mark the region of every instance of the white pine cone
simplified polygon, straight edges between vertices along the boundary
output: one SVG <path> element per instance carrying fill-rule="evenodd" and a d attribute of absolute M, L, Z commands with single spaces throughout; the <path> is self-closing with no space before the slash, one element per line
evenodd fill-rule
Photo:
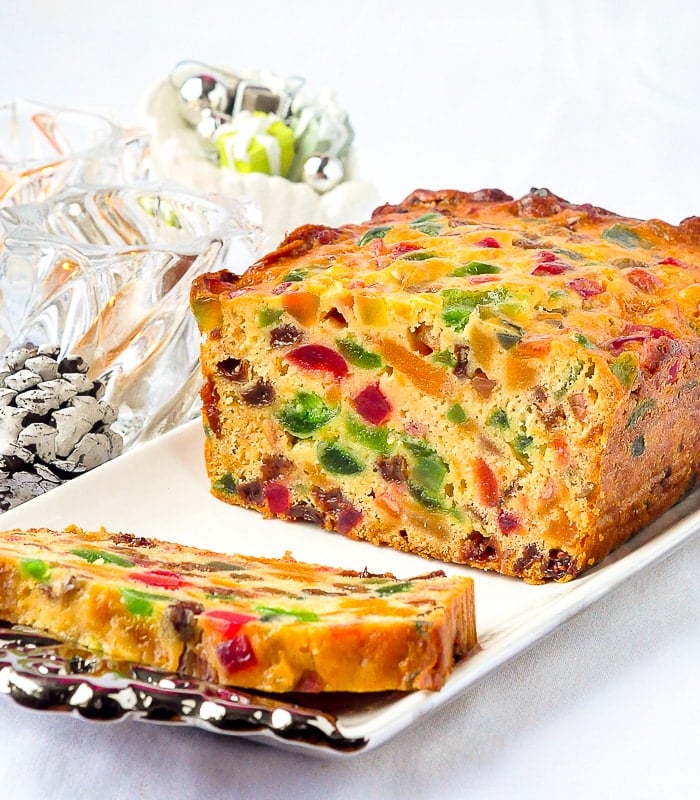
<path fill-rule="evenodd" d="M 87 378 L 88 364 L 80 357 L 59 358 L 60 348 L 51 345 L 36 347 L 29 346 L 16 349 L 5 356 L 5 365 L 0 367 L 0 513 L 20 504 L 121 454 L 123 442 L 120 434 L 109 427 L 118 417 L 114 407 L 101 399 L 105 389 L 104 384 Z"/>

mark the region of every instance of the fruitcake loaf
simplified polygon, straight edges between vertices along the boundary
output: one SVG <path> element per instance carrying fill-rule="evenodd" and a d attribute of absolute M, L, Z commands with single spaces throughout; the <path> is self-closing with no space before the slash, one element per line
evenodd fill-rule
<path fill-rule="evenodd" d="M 700 217 L 676 225 L 625 218 L 591 205 L 574 205 L 542 189 L 516 200 L 495 189 L 472 193 L 417 191 L 400 204 L 380 207 L 368 224 L 336 228 L 303 226 L 240 277 L 225 271 L 196 278 L 190 300 L 202 334 L 203 409 L 206 463 L 213 493 L 220 499 L 289 520 L 306 520 L 358 539 L 539 582 L 572 579 L 678 500 L 694 484 L 700 452 Z"/>
<path fill-rule="evenodd" d="M 387 690 L 440 689 L 456 660 L 476 645 L 473 587 L 470 577 L 445 577 L 441 571 L 400 581 L 389 574 L 368 574 L 298 562 L 290 557 L 271 559 L 222 554 L 123 533 L 87 532 L 71 528 L 61 531 L 38 529 L 0 532 L 0 618 L 44 630 L 60 638 L 112 657 L 208 680 L 269 692 L 372 691 Z"/>

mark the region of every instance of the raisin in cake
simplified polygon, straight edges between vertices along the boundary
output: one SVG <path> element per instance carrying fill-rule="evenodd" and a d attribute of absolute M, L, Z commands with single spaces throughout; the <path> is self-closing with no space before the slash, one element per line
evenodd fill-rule
<path fill-rule="evenodd" d="M 122 533 L 85 532 L 73 527 L 65 531 L 13 530 L 0 534 L 0 618 L 35 627 L 108 656 L 224 683 L 265 691 L 358 691 L 439 689 L 453 668 L 454 661 L 476 645 L 472 580 L 435 573 L 405 580 L 298 562 L 291 558 L 275 559 L 230 556 Z"/>
<path fill-rule="evenodd" d="M 605 557 L 615 547 L 678 500 L 695 480 L 700 450 L 700 372 L 698 324 L 700 293 L 700 218 L 689 218 L 678 225 L 624 218 L 590 205 L 573 205 L 542 189 L 515 200 L 494 189 L 474 193 L 417 191 L 399 205 L 380 207 L 366 226 L 302 227 L 240 277 L 224 272 L 199 277 L 192 286 L 191 303 L 201 331 L 206 465 L 216 497 L 289 520 L 308 520 L 351 537 L 524 578 L 530 582 L 570 579 Z"/>

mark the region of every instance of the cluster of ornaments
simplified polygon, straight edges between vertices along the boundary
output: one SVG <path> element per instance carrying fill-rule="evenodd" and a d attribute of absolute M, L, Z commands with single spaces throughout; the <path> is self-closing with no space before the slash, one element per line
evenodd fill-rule
<path fill-rule="evenodd" d="M 222 167 L 244 173 L 254 172 L 281 176 L 295 182 L 304 182 L 320 193 L 331 190 L 345 179 L 345 163 L 354 135 L 346 113 L 336 103 L 331 92 L 325 92 L 311 98 L 302 92 L 302 79 L 285 78 L 269 73 L 257 73 L 249 79 L 195 62 L 183 62 L 171 73 L 170 82 L 177 91 L 181 115 L 199 134 L 203 146 Z"/>
<path fill-rule="evenodd" d="M 102 382 L 88 378 L 88 364 L 80 357 L 59 357 L 60 347 L 50 346 L 18 348 L 5 356 L 4 365 L 0 366 L 0 511 L 4 511 L 35 497 L 121 454 L 123 442 L 121 435 L 109 427 L 117 420 L 117 409 L 102 399 L 106 388 Z"/>

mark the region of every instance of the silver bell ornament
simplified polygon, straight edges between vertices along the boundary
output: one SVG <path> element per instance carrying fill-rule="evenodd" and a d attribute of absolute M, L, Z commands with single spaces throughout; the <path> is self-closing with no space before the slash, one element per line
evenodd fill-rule
<path fill-rule="evenodd" d="M 259 112 L 277 114 L 283 119 L 288 116 L 294 96 L 304 81 L 295 78 L 283 79 L 272 74 L 251 79 L 198 62 L 186 61 L 177 65 L 170 75 L 170 83 L 178 93 L 181 116 L 206 139 L 211 139 L 220 125 L 229 122 L 241 111 Z"/>
<path fill-rule="evenodd" d="M 307 159 L 303 166 L 303 181 L 317 192 L 322 194 L 335 188 L 344 178 L 344 169 L 342 161 L 338 157 L 327 154 L 314 154 Z"/>
<path fill-rule="evenodd" d="M 179 87 L 179 95 L 182 103 L 181 110 L 184 117 L 193 126 L 198 127 L 204 116 L 229 115 L 233 99 L 227 86 L 211 74 L 199 74 L 187 78 Z"/>

